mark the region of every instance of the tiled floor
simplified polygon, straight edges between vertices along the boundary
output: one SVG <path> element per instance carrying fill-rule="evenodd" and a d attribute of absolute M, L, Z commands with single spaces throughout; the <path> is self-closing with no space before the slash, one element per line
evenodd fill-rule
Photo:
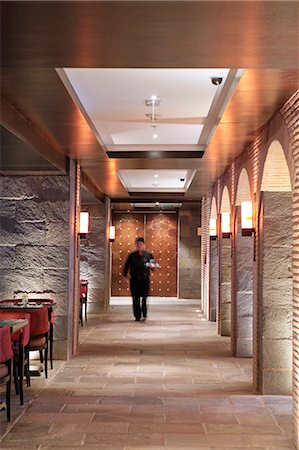
<path fill-rule="evenodd" d="M 21 449 L 72 448 L 96 448 L 110 450 L 146 449 L 150 450 L 171 449 L 184 450 L 193 449 L 208 450 L 227 449 L 284 450 L 291 449 L 291 397 L 256 396 L 251 393 L 251 360 L 230 358 L 229 339 L 217 337 L 213 324 L 206 322 L 193 301 L 181 301 L 176 303 L 155 304 L 150 307 L 149 318 L 146 323 L 135 323 L 132 319 L 130 306 L 114 306 L 108 315 L 91 319 L 81 332 L 80 355 L 66 363 L 56 363 L 56 369 L 47 382 L 43 379 L 33 379 L 31 388 L 24 391 L 28 402 L 23 408 L 17 406 L 17 398 L 13 399 L 14 418 L 8 427 L 1 413 L 2 450 L 9 448 Z"/>

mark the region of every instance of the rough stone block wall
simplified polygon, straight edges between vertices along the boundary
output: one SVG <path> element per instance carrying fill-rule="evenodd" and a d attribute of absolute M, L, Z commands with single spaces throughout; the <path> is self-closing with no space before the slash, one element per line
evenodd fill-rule
<path fill-rule="evenodd" d="M 219 266 L 218 248 L 218 244 L 216 239 L 210 240 L 210 321 L 216 322 L 217 313 L 218 295 L 218 283 L 219 271 L 218 264 Z"/>
<path fill-rule="evenodd" d="M 221 252 L 219 253 L 220 259 L 219 263 L 220 267 L 220 334 L 223 336 L 231 336 L 231 238 L 221 238 Z"/>
<path fill-rule="evenodd" d="M 236 287 L 236 357 L 252 357 L 253 333 L 253 236 L 242 236 L 241 221 L 241 208 L 237 206 L 237 219 L 238 223 L 235 246 L 236 268 L 235 267 Z"/>
<path fill-rule="evenodd" d="M 54 348 L 56 358 L 63 359 L 67 358 L 69 282 L 70 211 L 70 176 L 0 176 L 0 299 L 21 298 L 23 293 L 29 294 L 29 298 L 50 298 L 57 301 L 58 306 L 55 312 L 55 343 Z"/>
<path fill-rule="evenodd" d="M 99 202 L 95 204 L 82 204 L 81 209 L 83 211 L 88 211 L 90 215 L 90 233 L 87 239 L 81 240 L 80 251 L 80 279 L 87 279 L 89 283 L 88 288 L 88 303 L 87 312 L 95 314 L 103 312 L 106 308 L 106 303 L 105 299 L 106 295 L 105 265 L 106 261 L 106 211 L 105 204 Z"/>
<path fill-rule="evenodd" d="M 292 276 L 291 268 L 292 258 L 292 192 L 263 192 L 263 224 L 262 251 L 263 258 L 262 265 L 263 269 L 262 284 L 262 353 L 263 357 L 261 362 L 262 378 L 262 392 L 266 394 L 273 394 L 290 395 L 292 391 Z"/>
<path fill-rule="evenodd" d="M 199 206 L 195 208 L 182 209 L 179 214 L 180 227 L 179 248 L 179 259 L 178 263 L 179 267 L 179 298 L 194 299 L 201 299 L 201 278 L 200 274 L 201 268 L 201 238 L 197 234 L 197 227 L 200 227 L 201 221 L 200 212 L 200 208 Z"/>

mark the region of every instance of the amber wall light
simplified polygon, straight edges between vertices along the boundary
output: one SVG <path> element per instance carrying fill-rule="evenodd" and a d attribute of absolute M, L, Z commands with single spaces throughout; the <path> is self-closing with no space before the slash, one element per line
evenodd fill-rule
<path fill-rule="evenodd" d="M 112 243 L 115 239 L 115 226 L 112 226 L 111 224 L 109 231 L 109 239 Z"/>
<path fill-rule="evenodd" d="M 89 213 L 87 212 L 80 212 L 80 220 L 79 233 L 80 237 L 86 237 L 86 236 L 89 232 Z"/>
<path fill-rule="evenodd" d="M 250 201 L 245 201 L 241 203 L 241 221 L 242 235 L 245 236 L 252 235 L 253 231 L 253 221 L 252 206 L 252 202 Z"/>

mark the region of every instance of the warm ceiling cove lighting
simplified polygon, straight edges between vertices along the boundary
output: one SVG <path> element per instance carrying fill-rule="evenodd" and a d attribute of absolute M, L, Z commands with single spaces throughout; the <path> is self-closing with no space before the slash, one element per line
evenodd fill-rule
<path fill-rule="evenodd" d="M 215 237 L 217 236 L 216 219 L 210 219 L 210 237 Z"/>
<path fill-rule="evenodd" d="M 115 239 L 115 226 L 111 225 L 109 229 L 109 239 L 110 241 L 114 241 Z"/>
<path fill-rule="evenodd" d="M 221 220 L 222 236 L 225 237 L 229 237 L 231 233 L 230 220 L 230 213 L 228 212 L 223 212 L 221 215 Z"/>
<path fill-rule="evenodd" d="M 253 229 L 253 221 L 252 206 L 252 202 L 250 201 L 243 201 L 245 202 L 241 202 L 241 221 L 242 235 L 244 236 L 248 235 L 252 235 Z"/>
<path fill-rule="evenodd" d="M 89 232 L 89 212 L 80 212 L 80 218 L 79 235 L 82 237 L 86 236 Z"/>

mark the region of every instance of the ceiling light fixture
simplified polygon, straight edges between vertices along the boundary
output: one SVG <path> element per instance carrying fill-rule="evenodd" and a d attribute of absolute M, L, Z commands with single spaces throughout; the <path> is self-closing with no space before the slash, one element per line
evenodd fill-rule
<path fill-rule="evenodd" d="M 153 139 L 157 139 L 158 137 L 157 126 L 156 122 L 157 118 L 156 109 L 157 106 L 160 106 L 160 102 L 161 102 L 156 95 L 152 95 L 151 98 L 146 100 L 145 102 L 146 106 L 150 106 L 151 108 L 151 112 L 146 114 L 146 118 L 147 116 L 151 121 L 151 126 L 153 129 Z"/>
<path fill-rule="evenodd" d="M 158 201 L 154 204 L 157 206 L 161 205 L 160 204 Z"/>
<path fill-rule="evenodd" d="M 154 177 L 157 178 L 160 176 L 157 174 L 155 174 Z"/>

